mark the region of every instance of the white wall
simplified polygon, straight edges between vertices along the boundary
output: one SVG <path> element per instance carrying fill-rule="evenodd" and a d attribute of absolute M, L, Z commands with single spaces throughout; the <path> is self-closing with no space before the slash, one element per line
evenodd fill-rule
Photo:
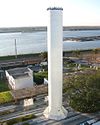
<path fill-rule="evenodd" d="M 7 71 L 5 71 L 7 79 L 9 83 L 13 90 L 14 88 L 15 90 L 15 79 L 10 75 L 9 74 Z"/>
<path fill-rule="evenodd" d="M 22 77 L 15 79 L 15 90 L 18 89 L 20 89 L 29 87 L 33 87 L 33 77 L 32 77 L 26 76 L 28 77 Z"/>

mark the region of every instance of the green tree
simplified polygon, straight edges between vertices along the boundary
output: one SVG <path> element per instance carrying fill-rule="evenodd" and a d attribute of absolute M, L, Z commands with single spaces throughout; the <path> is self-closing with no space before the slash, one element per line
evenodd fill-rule
<path fill-rule="evenodd" d="M 93 112 L 100 111 L 100 70 L 92 74 L 88 74 L 76 76 L 74 76 L 70 78 L 65 81 L 65 85 L 64 92 L 67 92 L 70 102 L 70 104 L 75 110 L 83 112 Z"/>

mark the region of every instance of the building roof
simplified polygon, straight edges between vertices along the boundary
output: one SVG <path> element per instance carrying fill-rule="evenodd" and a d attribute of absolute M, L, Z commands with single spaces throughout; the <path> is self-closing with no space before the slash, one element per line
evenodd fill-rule
<path fill-rule="evenodd" d="M 22 73 L 18 74 L 14 74 L 12 75 L 14 79 L 16 79 L 20 77 L 22 78 L 23 77 L 28 77 L 30 75 L 27 73 L 22 74 L 24 73 L 20 74 Z"/>
<path fill-rule="evenodd" d="M 14 79 L 21 77 L 28 77 L 29 76 L 28 72 L 30 72 L 29 68 L 25 67 L 21 67 L 23 68 L 16 68 L 7 70 L 7 71 L 9 74 L 10 75 L 14 77 L 12 78 L 16 78 Z"/>

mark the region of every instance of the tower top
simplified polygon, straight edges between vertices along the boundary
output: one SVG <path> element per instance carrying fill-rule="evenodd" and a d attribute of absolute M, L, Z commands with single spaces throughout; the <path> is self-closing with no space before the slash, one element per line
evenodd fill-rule
<path fill-rule="evenodd" d="M 63 10 L 63 8 L 61 7 L 51 7 L 47 8 L 47 10 Z"/>

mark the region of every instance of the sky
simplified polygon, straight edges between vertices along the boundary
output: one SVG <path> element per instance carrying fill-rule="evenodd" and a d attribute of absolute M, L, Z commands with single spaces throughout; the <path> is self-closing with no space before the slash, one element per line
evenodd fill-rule
<path fill-rule="evenodd" d="M 100 0 L 0 0 L 0 28 L 5 27 L 20 27 L 37 26 L 47 26 L 48 22 L 48 12 L 46 9 L 49 7 L 62 7 L 63 9 L 63 25 L 66 26 L 100 26 Z"/>

